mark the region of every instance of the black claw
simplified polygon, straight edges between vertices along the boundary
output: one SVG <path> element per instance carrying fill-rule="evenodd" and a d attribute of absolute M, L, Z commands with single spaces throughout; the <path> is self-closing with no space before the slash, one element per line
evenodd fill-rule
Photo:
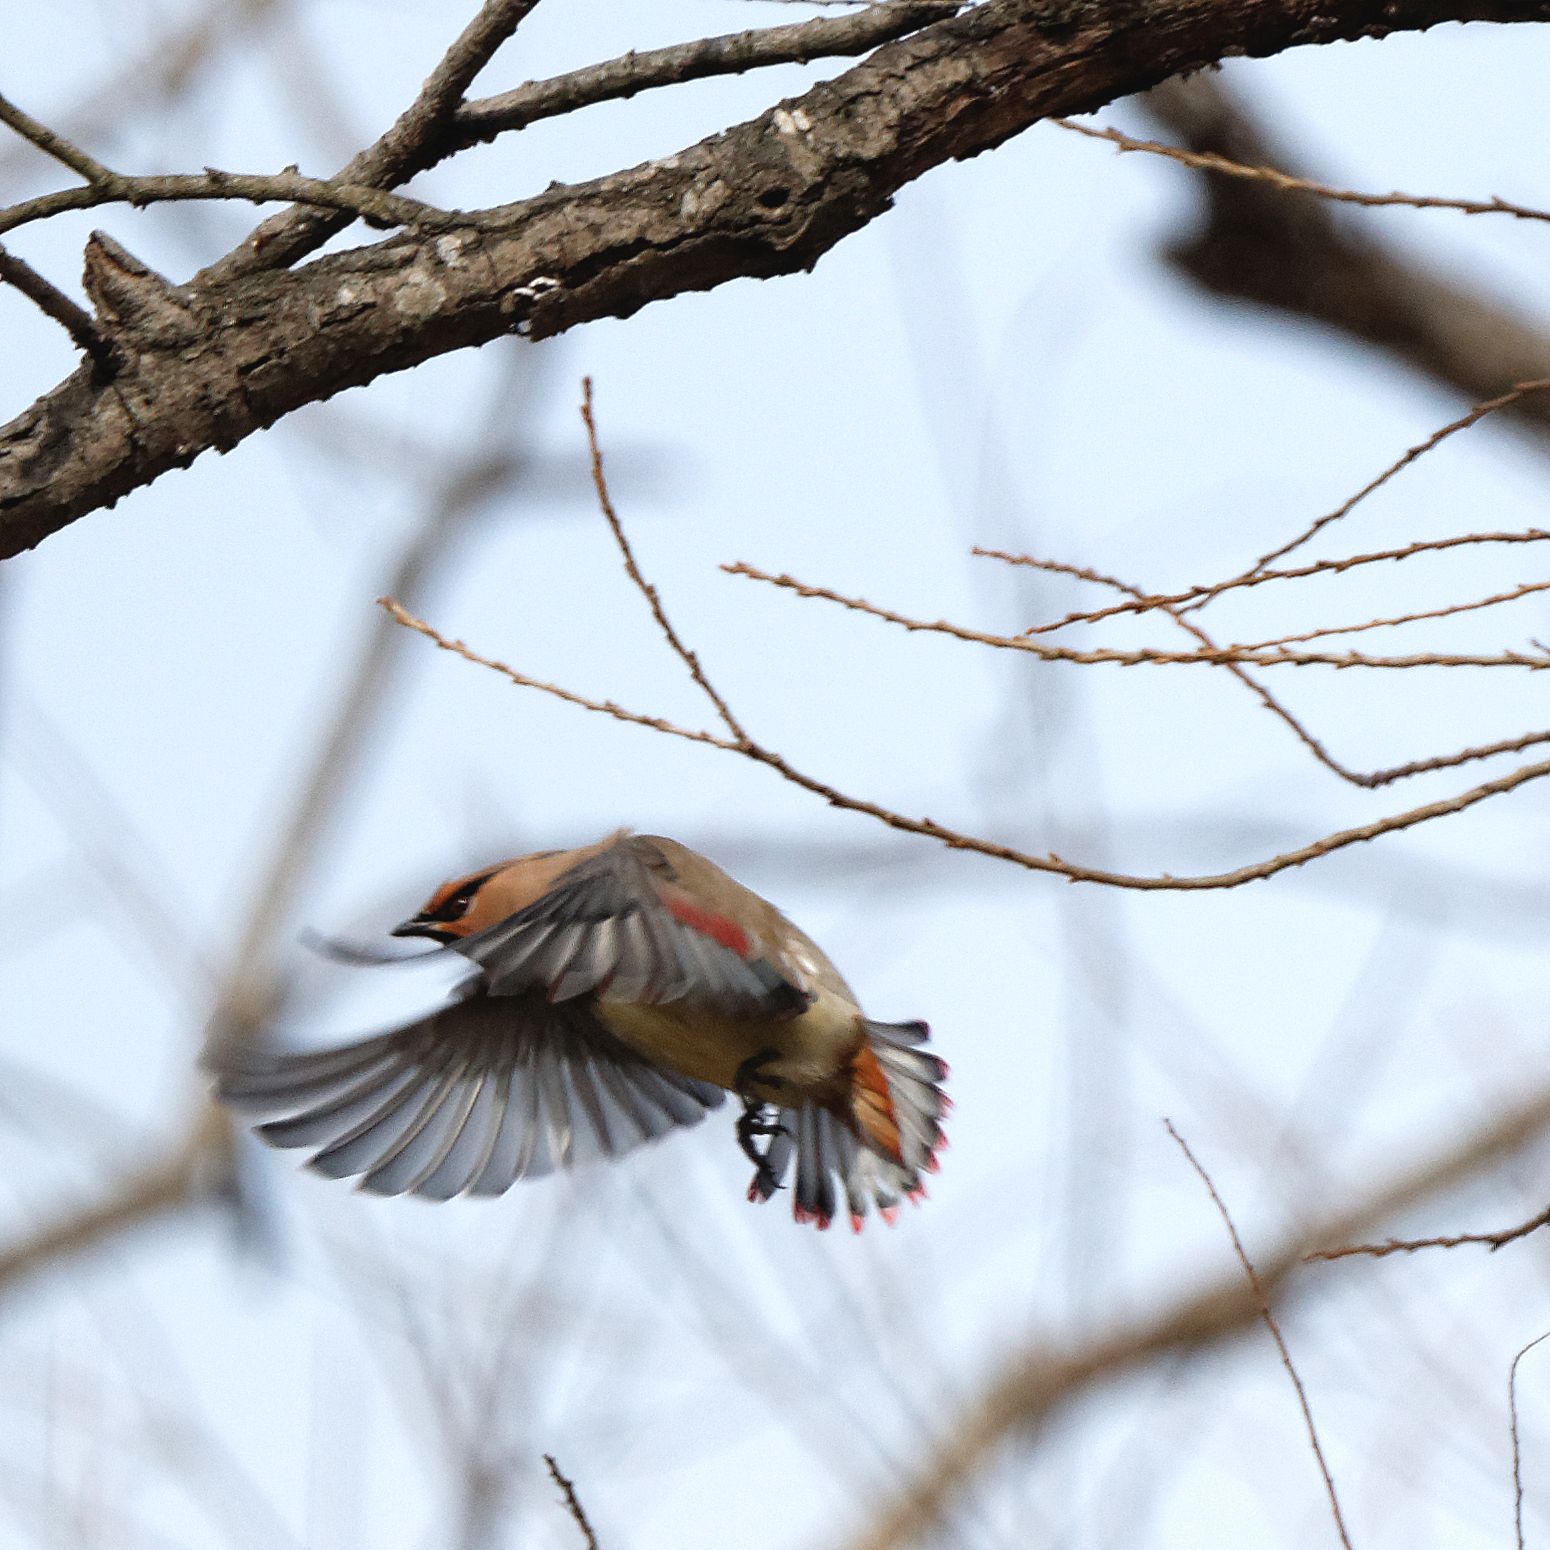
<path fill-rule="evenodd" d="M 768 1199 L 784 1187 L 770 1168 L 761 1161 L 756 1170 L 750 1189 L 758 1194 L 761 1199 Z"/>
<path fill-rule="evenodd" d="M 752 1099 L 746 1099 L 744 1109 L 737 1122 L 736 1133 L 740 1148 L 756 1170 L 752 1188 L 758 1191 L 766 1198 L 783 1186 L 768 1164 L 768 1148 L 761 1152 L 757 1144 L 758 1138 L 791 1134 L 786 1126 L 779 1121 L 774 1110 L 767 1105 Z"/>

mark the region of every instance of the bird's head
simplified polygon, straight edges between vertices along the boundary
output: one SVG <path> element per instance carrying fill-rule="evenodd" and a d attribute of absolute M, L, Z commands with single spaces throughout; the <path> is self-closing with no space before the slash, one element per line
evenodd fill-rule
<path fill-rule="evenodd" d="M 486 885 L 502 868 L 494 867 L 445 882 L 435 891 L 416 915 L 394 928 L 391 934 L 396 937 L 421 937 L 446 945 L 475 934 L 499 918 L 501 911 L 481 909 L 481 895 Z"/>

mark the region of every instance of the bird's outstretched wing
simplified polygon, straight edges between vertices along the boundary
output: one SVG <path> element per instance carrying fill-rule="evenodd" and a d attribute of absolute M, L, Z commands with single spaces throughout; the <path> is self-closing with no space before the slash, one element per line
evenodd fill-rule
<path fill-rule="evenodd" d="M 813 993 L 728 909 L 679 884 L 662 851 L 649 838 L 624 837 L 565 872 L 535 900 L 499 922 L 452 945 L 482 967 L 490 994 L 500 998 L 539 990 L 557 1004 L 593 993 L 610 1000 L 656 1004 L 690 1000 L 736 1016 L 782 1017 L 800 1012 L 810 1004 Z"/>
<path fill-rule="evenodd" d="M 650 1065 L 614 1038 L 587 1009 L 573 1003 L 550 1005 L 542 995 L 521 997 L 476 995 L 402 1028 L 343 1048 L 315 1053 L 243 1052 L 217 1071 L 216 1091 L 223 1101 L 265 1119 L 256 1132 L 275 1147 L 318 1147 L 308 1165 L 331 1177 L 360 1176 L 360 1188 L 382 1195 L 411 1193 L 435 1199 L 504 1193 L 514 1182 L 601 1157 L 615 1157 L 681 1126 L 693 1125 L 725 1098 L 721 1089 Z"/>

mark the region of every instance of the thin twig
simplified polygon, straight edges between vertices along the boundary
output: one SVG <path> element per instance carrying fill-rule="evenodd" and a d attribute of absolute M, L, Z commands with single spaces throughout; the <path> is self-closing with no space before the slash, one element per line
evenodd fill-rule
<path fill-rule="evenodd" d="M 1521 1447 L 1517 1395 L 1517 1376 L 1519 1364 L 1530 1351 L 1550 1337 L 1550 1330 L 1525 1344 L 1515 1355 L 1509 1367 L 1508 1393 L 1514 1493 L 1514 1521 L 1517 1550 L 1526 1550 L 1523 1522 L 1524 1491 L 1521 1466 Z"/>
<path fill-rule="evenodd" d="M 1517 1226 L 1492 1232 L 1462 1234 L 1411 1239 L 1388 1239 L 1381 1243 L 1367 1243 L 1320 1250 L 1306 1256 L 1310 1260 L 1332 1261 L 1357 1256 L 1380 1258 L 1399 1253 L 1409 1254 L 1425 1248 L 1451 1248 L 1475 1244 L 1485 1244 L 1492 1253 L 1507 1244 L 1517 1241 L 1550 1224 L 1550 1206 Z"/>
<path fill-rule="evenodd" d="M 733 752 L 775 770 L 781 777 L 838 808 L 867 815 L 894 829 L 933 839 L 953 849 L 974 852 L 1031 870 L 1054 874 L 1075 882 L 1087 882 L 1143 891 L 1202 891 L 1232 888 L 1273 876 L 1352 845 L 1463 811 L 1480 802 L 1550 774 L 1550 760 L 1530 764 L 1453 796 L 1329 835 L 1307 845 L 1228 872 L 1189 876 L 1128 874 L 1072 863 L 1053 853 L 1037 855 L 953 829 L 928 818 L 911 818 L 864 799 L 853 797 L 795 767 L 781 755 L 754 742 L 740 743 L 708 732 L 687 729 L 666 720 L 625 709 L 611 701 L 598 701 L 524 674 L 498 660 L 477 654 L 462 641 L 448 638 L 392 598 L 384 596 L 377 601 L 400 624 L 425 636 L 440 648 L 505 676 L 519 686 L 532 688 L 588 710 L 682 739 Z"/>
<path fill-rule="evenodd" d="M 1231 647 L 1202 648 L 1194 651 L 1168 651 L 1156 648 L 1076 648 L 1051 646 L 1022 635 L 1010 636 L 974 629 L 944 620 L 931 621 L 913 617 L 854 596 L 801 581 L 787 574 L 775 575 L 743 562 L 724 564 L 723 571 L 794 592 L 803 598 L 827 601 L 915 632 L 942 634 L 960 641 L 1028 654 L 1044 661 L 1125 666 L 1221 666 L 1237 663 L 1247 666 L 1325 666 L 1337 668 L 1413 669 L 1422 667 L 1523 668 L 1535 671 L 1550 669 L 1550 652 L 1450 653 L 1414 653 L 1398 655 L 1374 655 L 1360 652 L 1246 651 Z M 1045 569 L 1052 568 L 1051 562 L 975 547 L 974 554 Z M 1130 603 L 1093 611 L 1094 617 L 1141 610 L 1141 604 Z M 1146 607 L 1159 609 L 1177 606 L 1179 596 L 1147 598 Z M 1493 535 L 1513 541 L 1527 541 L 1527 535 Z M 1535 532 L 1534 539 L 1550 538 L 1550 533 Z"/>
<path fill-rule="evenodd" d="M 1232 1217 L 1213 1180 L 1171 1120 L 1164 1119 L 1165 1127 L 1205 1186 L 1226 1228 L 1236 1255 L 1252 1290 L 1259 1314 L 1276 1344 L 1282 1363 L 1295 1390 L 1311 1446 L 1326 1489 L 1339 1539 L 1345 1550 L 1353 1550 L 1342 1514 L 1334 1481 L 1320 1442 L 1305 1387 L 1292 1359 L 1263 1283 L 1244 1247 Z"/>
<path fill-rule="evenodd" d="M 586 376 L 583 380 L 583 400 L 581 411 L 588 438 L 592 476 L 600 507 L 621 553 L 627 574 L 646 600 L 656 622 L 673 650 L 684 663 L 694 681 L 711 702 L 737 745 L 748 745 L 750 741 L 725 699 L 708 679 L 695 652 L 683 641 L 667 616 L 656 589 L 642 574 L 610 497 L 603 469 L 601 452 L 594 419 L 592 379 Z"/>
<path fill-rule="evenodd" d="M 50 129 L 3 96 L 0 96 L 0 121 L 47 155 L 74 171 L 89 183 L 101 184 L 114 182 L 119 176 L 65 137 Z"/>
<path fill-rule="evenodd" d="M 477 223 L 477 215 L 446 210 L 409 197 L 384 192 L 366 185 L 339 180 L 312 178 L 292 170 L 271 174 L 235 173 L 209 167 L 201 174 L 114 175 L 109 181 L 97 181 L 37 196 L 0 210 L 0 234 L 71 211 L 125 202 L 137 208 L 168 202 L 235 200 L 254 203 L 293 202 L 342 212 L 382 228 L 432 229 Z"/>
<path fill-rule="evenodd" d="M 495 671 L 520 687 L 531 688 L 578 707 L 685 740 L 704 744 L 732 752 L 744 751 L 738 743 L 710 732 L 689 729 L 662 718 L 632 711 L 610 700 L 596 700 L 549 682 L 529 676 L 499 660 L 481 655 L 461 640 L 446 637 L 425 621 L 412 614 L 395 597 L 383 596 L 375 600 L 397 623 L 426 637 L 439 647 L 473 664 Z"/>
<path fill-rule="evenodd" d="M 1302 533 L 1285 544 L 1261 556 L 1247 573 L 1253 575 L 1305 544 L 1324 528 L 1346 516 L 1360 502 L 1449 437 L 1472 426 L 1493 413 L 1516 404 L 1529 395 L 1550 388 L 1550 379 L 1536 379 L 1516 384 L 1505 393 L 1474 405 L 1463 415 L 1434 432 L 1424 440 L 1408 449 L 1404 454 L 1335 510 L 1319 518 Z"/>
<path fill-rule="evenodd" d="M 1550 537 L 1550 532 L 1538 528 L 1519 531 L 1458 534 L 1340 558 L 1315 561 L 1301 566 L 1278 569 L 1251 569 L 1216 583 L 1196 585 L 1178 593 L 1149 595 L 1143 599 L 1089 611 L 1074 612 L 1050 623 L 1031 627 L 1025 633 L 1031 636 L 1049 633 L 1071 624 L 1099 622 L 1115 616 L 1139 614 L 1166 606 L 1196 607 L 1225 593 L 1274 581 L 1299 580 L 1321 575 L 1338 575 L 1360 566 L 1403 561 L 1419 555 L 1481 544 L 1512 544 L 1541 542 Z M 1065 570 L 1059 562 L 977 545 L 970 551 L 976 556 L 1043 570 Z"/>
<path fill-rule="evenodd" d="M 112 351 L 92 317 L 71 298 L 30 265 L 0 246 L 0 280 L 10 284 L 68 332 L 76 345 L 100 366 L 106 368 L 112 365 Z"/>
<path fill-rule="evenodd" d="M 1454 616 L 1459 614 L 1503 605 L 1550 589 L 1550 580 L 1523 584 L 1510 590 L 1478 599 L 1342 626 L 1329 626 L 1266 640 L 1232 644 L 1234 650 L 1262 650 L 1335 636 L 1401 626 L 1416 622 Z"/>
<path fill-rule="evenodd" d="M 1269 167 L 1247 165 L 1215 153 L 1191 151 L 1185 148 L 1130 136 L 1114 128 L 1079 124 L 1067 118 L 1052 118 L 1050 122 L 1076 134 L 1113 143 L 1123 152 L 1143 152 L 1175 161 L 1193 169 L 1246 180 L 1263 182 L 1286 192 L 1306 193 L 1333 202 L 1370 207 L 1399 206 L 1422 209 L 1447 209 L 1469 214 L 1502 214 L 1531 221 L 1550 222 L 1550 212 L 1509 202 L 1494 196 L 1488 201 L 1401 193 L 1373 194 L 1338 187 L 1291 175 Z"/>
<path fill-rule="evenodd" d="M 599 1550 L 599 1544 L 576 1492 L 573 1482 L 562 1473 L 553 1455 L 545 1453 L 543 1457 L 551 1477 L 562 1493 L 568 1510 L 583 1535 L 588 1550 Z"/>
<path fill-rule="evenodd" d="M 1422 774 L 1453 768 L 1505 754 L 1518 752 L 1550 741 L 1550 731 L 1536 731 L 1488 744 L 1471 746 L 1448 754 L 1421 757 L 1401 764 L 1370 772 L 1354 772 L 1348 776 L 1354 783 L 1368 789 L 1374 789 Z"/>
<path fill-rule="evenodd" d="M 1319 517 L 1297 536 L 1259 558 L 1249 569 L 1227 582 L 1168 597 L 1149 596 L 1136 600 L 1134 605 L 1105 610 L 1073 612 L 1056 621 L 1029 629 L 1028 634 L 1048 633 L 1076 623 L 1090 623 L 1125 612 L 1139 612 L 1179 604 L 1181 613 L 1196 611 L 1224 591 L 1270 579 L 1294 579 L 1326 572 L 1336 573 L 1358 563 L 1407 558 L 1418 550 L 1413 548 L 1385 551 L 1353 560 L 1317 562 L 1312 566 L 1269 573 L 1266 567 L 1306 544 L 1323 529 L 1345 517 L 1360 503 L 1447 438 L 1535 392 L 1550 388 L 1550 379 L 1537 379 L 1519 383 L 1505 393 L 1476 405 L 1405 452 L 1333 511 Z M 1053 561 L 1014 556 L 995 550 L 975 550 L 977 554 L 1066 574 L 1129 591 L 1113 578 Z M 1261 649 L 1316 638 L 1325 632 L 1314 632 L 1305 636 L 1293 636 L 1240 649 Z M 1439 547 L 1473 541 L 1474 534 L 1442 541 Z"/>
<path fill-rule="evenodd" d="M 786 63 L 804 63 L 821 58 L 856 56 L 963 9 L 968 0 L 907 0 L 903 3 L 876 3 L 847 15 L 740 32 L 625 55 L 463 105 L 451 125 L 457 141 L 448 151 L 491 140 L 498 134 L 604 102 L 629 98 L 648 90 Z"/>

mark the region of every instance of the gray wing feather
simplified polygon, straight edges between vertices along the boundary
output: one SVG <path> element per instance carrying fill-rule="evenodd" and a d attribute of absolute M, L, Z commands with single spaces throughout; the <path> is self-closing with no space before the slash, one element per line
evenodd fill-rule
<path fill-rule="evenodd" d="M 601 1099 L 612 1117 L 611 1124 L 618 1135 L 620 1149 L 627 1149 L 649 1140 L 673 1127 L 675 1121 L 658 1106 L 651 1103 L 640 1084 L 627 1080 L 607 1062 L 594 1061 L 592 1069 Z"/>
<path fill-rule="evenodd" d="M 426 1127 L 415 1147 L 404 1152 L 393 1176 L 398 1185 L 391 1193 L 426 1193 L 425 1182 L 436 1176 L 458 1145 L 467 1127 L 487 1075 L 486 1071 L 463 1069 L 443 1099 L 433 1122 Z M 409 1178 L 403 1179 L 404 1172 L 411 1166 L 415 1169 Z M 370 1189 L 372 1176 L 368 1175 L 362 1186 Z"/>
<path fill-rule="evenodd" d="M 614 1038 L 587 1008 L 571 1001 L 552 1006 L 543 996 L 465 998 L 426 1019 L 347 1048 L 315 1054 L 252 1053 L 238 1057 L 216 1076 L 219 1096 L 263 1118 L 256 1133 L 274 1146 L 317 1148 L 308 1165 L 332 1177 L 360 1176 L 360 1188 L 378 1194 L 411 1193 L 434 1199 L 502 1193 L 516 1181 L 601 1157 L 613 1157 L 698 1120 L 724 1100 L 722 1089 L 657 1069 Z"/>
<path fill-rule="evenodd" d="M 290 1118 L 267 1123 L 262 1128 L 263 1137 L 274 1146 L 287 1148 L 330 1143 L 384 1115 L 410 1085 L 419 1083 L 420 1075 L 413 1066 L 400 1061 L 387 1069 L 368 1071 L 351 1086 L 330 1096 L 288 1093 L 283 1101 L 287 1106 L 304 1101 L 311 1105 Z"/>
<path fill-rule="evenodd" d="M 235 1107 L 267 1107 L 277 1099 L 321 1099 L 331 1091 L 349 1085 L 373 1067 L 397 1059 L 401 1052 L 391 1043 L 391 1034 L 364 1041 L 346 1048 L 305 1054 L 277 1056 L 271 1052 L 243 1050 L 222 1071 L 222 1098 Z"/>
<path fill-rule="evenodd" d="M 554 1167 L 568 1166 L 572 1158 L 574 1135 L 566 1078 L 550 1048 L 540 1047 L 533 1052 L 532 1065 L 537 1094 L 537 1110 L 540 1122 L 538 1128 L 545 1129 L 548 1154 Z"/>
<path fill-rule="evenodd" d="M 674 916 L 647 866 L 626 840 L 573 866 L 541 898 L 500 922 L 452 945 L 484 970 L 489 994 L 510 997 L 540 990 L 554 1003 L 595 993 L 616 1000 L 660 1004 L 692 999 L 745 1015 L 790 1015 L 805 1009 L 813 997 L 764 956 L 746 957 Z"/>
<path fill-rule="evenodd" d="M 578 1061 L 571 1066 L 569 1073 L 569 1086 L 577 1135 L 581 1132 L 580 1119 L 584 1118 L 590 1134 L 584 1153 L 578 1150 L 578 1160 L 584 1156 L 612 1156 L 616 1149 L 613 1133 L 601 1094 L 595 1084 L 590 1063 Z"/>
<path fill-rule="evenodd" d="M 444 1066 L 435 1080 L 422 1084 L 416 1091 L 414 1104 L 400 1104 L 387 1125 L 379 1126 L 379 1137 L 389 1129 L 394 1131 L 393 1138 L 373 1156 L 361 1177 L 359 1187 L 372 1193 L 399 1194 L 416 1177 L 427 1159 L 436 1152 L 442 1131 L 453 1117 L 456 1105 L 448 1101 L 457 1088 L 461 1070 Z M 406 1124 L 396 1123 L 409 1108 L 412 1112 Z"/>
<path fill-rule="evenodd" d="M 534 1166 L 535 1150 L 544 1132 L 543 1120 L 536 1107 L 537 1091 L 527 1060 L 528 1051 L 524 1050 L 520 1063 L 513 1059 L 507 1073 L 507 1085 L 496 1136 L 487 1163 L 468 1188 L 470 1194 L 486 1196 L 500 1195 L 520 1178 L 541 1176 L 551 1171 L 545 1151 L 538 1165 Z"/>
<path fill-rule="evenodd" d="M 465 1121 L 446 1151 L 438 1166 L 417 1183 L 413 1192 L 425 1198 L 437 1200 L 449 1199 L 468 1188 L 486 1161 L 499 1118 L 496 1106 L 497 1078 L 494 1070 L 484 1070 L 471 1081 L 472 1092 Z"/>

